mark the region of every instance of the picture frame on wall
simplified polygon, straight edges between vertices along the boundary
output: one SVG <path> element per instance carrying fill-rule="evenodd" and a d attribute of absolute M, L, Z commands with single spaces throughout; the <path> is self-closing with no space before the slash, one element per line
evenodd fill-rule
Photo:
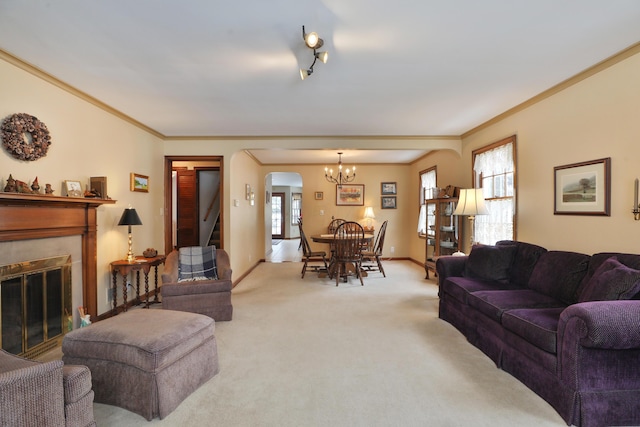
<path fill-rule="evenodd" d="M 554 215 L 583 215 L 610 216 L 611 194 L 611 158 L 604 158 L 595 160 L 554 167 Z"/>
<path fill-rule="evenodd" d="M 130 173 L 130 191 L 138 192 L 142 192 L 149 193 L 149 178 L 148 176 L 135 173 Z"/>
<path fill-rule="evenodd" d="M 336 185 L 336 206 L 364 206 L 364 198 L 365 184 L 343 184 L 342 186 Z"/>
<path fill-rule="evenodd" d="M 323 200 L 323 192 L 321 191 L 316 191 L 314 194 L 315 201 L 316 200 Z"/>
<path fill-rule="evenodd" d="M 396 182 L 381 182 L 381 194 L 384 195 L 396 195 L 397 193 L 397 187 Z"/>
<path fill-rule="evenodd" d="M 396 196 L 382 196 L 381 199 L 381 209 L 397 209 L 397 200 Z"/>

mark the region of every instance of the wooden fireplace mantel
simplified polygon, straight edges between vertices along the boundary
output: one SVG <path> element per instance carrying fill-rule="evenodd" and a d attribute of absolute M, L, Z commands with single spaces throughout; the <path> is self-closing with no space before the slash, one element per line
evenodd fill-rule
<path fill-rule="evenodd" d="M 48 238 L 78 235 L 82 236 L 82 256 L 83 304 L 92 318 L 97 318 L 97 220 L 96 209 L 103 204 L 116 204 L 115 200 L 108 199 L 76 198 L 53 196 L 38 194 L 25 194 L 0 192 L 0 242 L 7 241 Z"/>

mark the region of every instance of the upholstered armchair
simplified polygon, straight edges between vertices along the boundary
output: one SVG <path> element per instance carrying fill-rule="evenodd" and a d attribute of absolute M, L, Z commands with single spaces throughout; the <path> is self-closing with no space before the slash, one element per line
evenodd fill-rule
<path fill-rule="evenodd" d="M 217 321 L 227 321 L 232 319 L 233 308 L 231 303 L 232 275 L 228 253 L 222 249 L 215 249 L 215 264 L 217 271 L 217 279 L 179 281 L 180 267 L 180 258 L 178 250 L 174 250 L 167 256 L 162 277 L 161 297 L 163 309 L 191 312 L 206 315 Z"/>
<path fill-rule="evenodd" d="M 96 425 L 93 413 L 93 405 L 94 393 L 92 389 L 91 375 L 87 366 L 75 365 L 66 365 L 60 360 L 43 363 L 22 358 L 0 349 L 0 426 L 86 427 Z"/>

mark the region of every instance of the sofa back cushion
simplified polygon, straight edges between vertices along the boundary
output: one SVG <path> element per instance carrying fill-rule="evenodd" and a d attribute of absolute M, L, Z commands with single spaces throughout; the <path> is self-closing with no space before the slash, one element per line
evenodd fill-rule
<path fill-rule="evenodd" d="M 544 294 L 555 298 L 567 304 L 571 304 L 576 303 L 578 298 L 577 292 L 583 278 L 586 274 L 588 268 L 590 256 L 581 253 L 562 251 L 549 251 L 542 254 L 539 258 L 534 268 L 529 281 L 528 287 Z"/>
<path fill-rule="evenodd" d="M 512 265 L 509 279 L 510 283 L 519 287 L 527 287 L 530 277 L 537 262 L 540 256 L 548 250 L 544 248 L 530 243 L 509 240 L 504 240 L 496 243 L 496 246 L 514 246 L 517 248 Z"/>
<path fill-rule="evenodd" d="M 578 299 L 579 302 L 630 299 L 640 292 L 640 270 L 629 267 L 623 264 L 614 256 L 603 261 L 586 284 L 581 289 Z"/>
<path fill-rule="evenodd" d="M 511 266 L 516 250 L 516 246 L 496 246 L 474 245 L 468 257 L 465 267 L 464 276 L 466 277 L 505 282 L 509 281 Z"/>

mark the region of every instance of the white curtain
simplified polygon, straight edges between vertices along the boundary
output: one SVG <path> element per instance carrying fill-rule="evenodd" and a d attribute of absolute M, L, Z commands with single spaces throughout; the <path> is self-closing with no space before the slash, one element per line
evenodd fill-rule
<path fill-rule="evenodd" d="M 432 193 L 431 195 L 432 190 L 436 185 L 436 170 L 431 170 L 420 175 L 421 179 L 420 207 L 417 231 L 420 234 L 426 234 L 427 218 L 427 212 L 425 202 L 425 197 L 432 198 Z"/>
<path fill-rule="evenodd" d="M 514 233 L 515 190 L 513 186 L 513 179 L 504 179 L 508 176 L 512 178 L 514 169 L 513 141 L 477 155 L 474 160 L 474 171 L 477 177 L 483 176 L 483 181 L 480 185 L 483 189 L 486 205 L 490 213 L 489 215 L 479 215 L 475 217 L 475 231 L 474 242 L 492 245 L 501 240 L 508 240 L 513 239 Z"/>

